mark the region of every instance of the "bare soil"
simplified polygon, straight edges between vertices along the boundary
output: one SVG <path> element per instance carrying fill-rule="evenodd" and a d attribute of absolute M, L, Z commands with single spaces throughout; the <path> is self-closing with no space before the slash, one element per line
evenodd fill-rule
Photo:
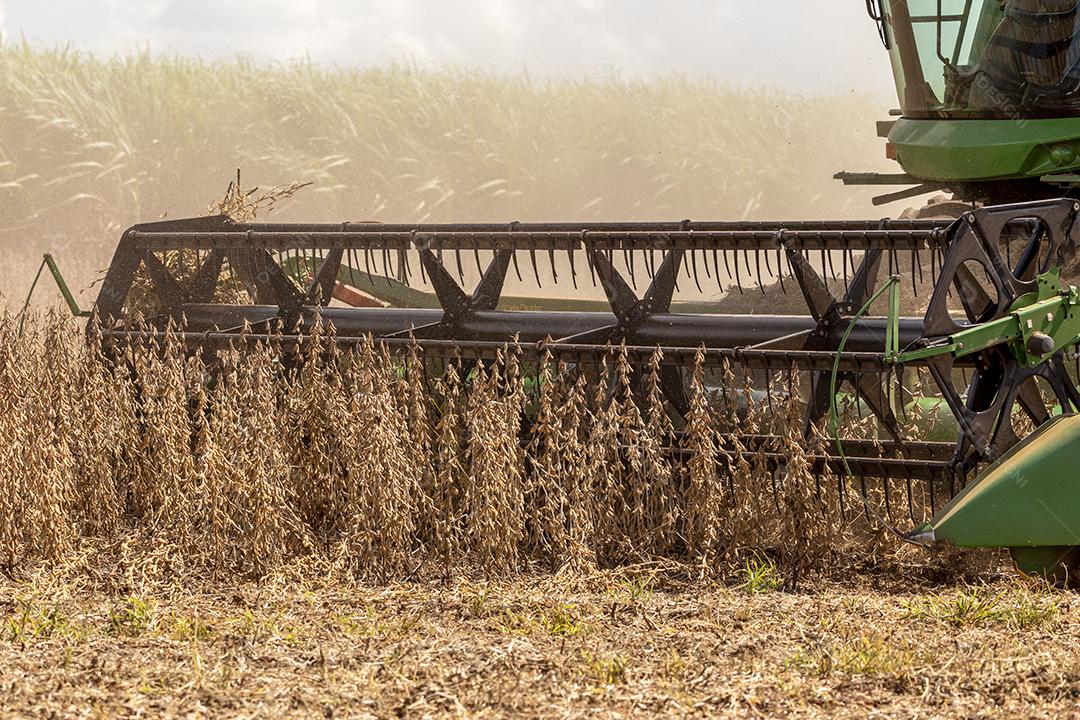
<path fill-rule="evenodd" d="M 917 567 L 811 580 L 794 593 L 782 591 L 753 563 L 721 582 L 687 579 L 685 567 L 640 566 L 590 574 L 420 582 L 378 586 L 355 584 L 329 568 L 295 568 L 258 583 L 200 588 L 160 579 L 149 582 L 118 568 L 49 572 L 0 584 L 3 636 L 0 640 L 0 705 L 7 717 L 589 717 L 1063 717 L 1078 714 L 1080 615 L 1076 596 L 1024 583 L 1006 572 L 963 581 L 931 581 Z"/>

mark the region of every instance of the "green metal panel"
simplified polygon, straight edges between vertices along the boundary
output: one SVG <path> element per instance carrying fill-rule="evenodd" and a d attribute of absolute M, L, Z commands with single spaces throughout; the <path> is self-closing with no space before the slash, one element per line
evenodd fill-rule
<path fill-rule="evenodd" d="M 895 146 L 899 162 L 910 175 L 926 180 L 971 182 L 989 180 L 1036 178 L 1080 169 L 1080 117 L 1055 119 L 1017 120 L 934 120 L 899 119 L 888 137 Z"/>
<path fill-rule="evenodd" d="M 932 522 L 915 532 L 928 535 L 931 530 L 936 541 L 944 540 L 964 547 L 1007 547 L 1012 548 L 1080 545 L 1080 414 L 1055 417 L 1026 438 L 996 462 L 939 512 Z"/>

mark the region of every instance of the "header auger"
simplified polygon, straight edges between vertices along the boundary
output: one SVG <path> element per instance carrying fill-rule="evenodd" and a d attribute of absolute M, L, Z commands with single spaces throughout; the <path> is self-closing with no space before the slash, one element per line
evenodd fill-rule
<path fill-rule="evenodd" d="M 306 344 L 315 325 L 334 328 L 328 337 L 342 345 L 374 344 L 390 351 L 464 363 L 491 361 L 510 346 L 529 360 L 551 357 L 569 371 L 586 373 L 614 353 L 622 353 L 640 375 L 658 352 L 660 388 L 674 418 L 688 410 L 687 367 L 742 368 L 765 403 L 780 395 L 800 398 L 809 459 L 816 471 L 878 479 L 888 501 L 892 482 L 905 483 L 912 519 L 911 482 L 927 483 L 932 510 L 964 488 L 980 484 L 979 473 L 1023 442 L 1036 443 L 1052 415 L 1080 409 L 1080 399 L 1066 362 L 1078 339 L 1070 293 L 1056 285 L 1056 271 L 1074 254 L 1080 229 L 1075 201 L 1061 200 L 976 209 L 958 219 L 853 222 L 534 224 L 486 225 L 308 225 L 241 223 L 217 217 L 139 225 L 125 233 L 100 291 L 90 332 L 113 347 L 174 335 L 203 354 L 263 342 L 288 352 Z M 900 417 L 914 401 L 912 377 L 921 369 L 927 373 L 957 424 L 953 443 L 904 436 Z M 729 314 L 699 297 L 729 293 L 801 294 L 805 314 Z M 836 444 L 812 443 L 839 401 L 876 417 L 877 439 L 839 438 Z M 558 292 L 558 299 L 514 297 L 504 291 L 509 278 Z M 725 439 L 741 453 L 771 453 L 768 438 L 746 435 Z M 900 284 L 927 306 L 921 315 L 900 316 Z M 871 299 L 883 296 L 885 283 L 891 298 L 887 314 L 869 314 Z M 593 289 L 606 299 L 576 305 L 568 296 Z M 1031 421 L 1028 433 L 1015 428 L 1017 407 Z M 1044 320 L 1051 306 L 1068 324 Z M 1026 326 L 1030 313 L 1044 312 L 1043 321 Z M 1049 396 L 1032 386 L 1034 379 L 1049 384 Z M 715 392 L 745 392 L 715 382 Z M 925 526 L 917 536 L 921 542 L 934 535 Z"/>

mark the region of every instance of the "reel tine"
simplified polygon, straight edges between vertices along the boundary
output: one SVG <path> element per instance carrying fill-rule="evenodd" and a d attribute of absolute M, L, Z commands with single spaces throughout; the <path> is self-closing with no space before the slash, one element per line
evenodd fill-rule
<path fill-rule="evenodd" d="M 863 503 L 865 516 L 868 522 L 872 523 L 873 519 L 871 515 L 868 495 L 866 478 L 860 475 L 859 479 L 860 493 Z"/>
<path fill-rule="evenodd" d="M 698 293 L 703 293 L 703 291 L 699 279 L 699 273 L 696 258 L 696 249 L 691 248 L 689 252 L 691 263 L 692 274 Z"/>
<path fill-rule="evenodd" d="M 782 510 L 781 510 L 779 489 L 777 485 L 777 476 L 780 470 L 779 466 L 770 473 L 772 493 L 777 514 L 782 516 Z"/>
<path fill-rule="evenodd" d="M 572 247 L 567 249 L 567 255 L 571 273 L 572 283 L 575 290 L 578 290 L 578 276 L 575 261 L 575 251 Z"/>
<path fill-rule="evenodd" d="M 365 268 L 369 281 L 374 285 L 374 276 L 371 265 L 371 250 L 369 244 L 365 243 L 364 249 L 365 263 Z"/>
<path fill-rule="evenodd" d="M 881 478 L 881 482 L 883 494 L 883 498 L 885 507 L 886 517 L 891 523 L 893 518 L 891 506 L 891 489 L 887 478 Z"/>
<path fill-rule="evenodd" d="M 622 249 L 624 266 L 627 270 L 630 276 L 631 287 L 635 290 L 637 290 L 635 273 L 631 257 L 632 251 L 628 248 L 627 244 L 623 244 Z"/>
<path fill-rule="evenodd" d="M 848 279 L 848 248 L 846 247 L 840 251 L 840 261 L 843 266 L 843 294 L 850 295 L 851 291 L 851 283 Z"/>
<path fill-rule="evenodd" d="M 534 272 L 534 277 L 538 288 L 542 288 L 542 282 L 539 274 L 537 258 L 536 254 L 537 250 L 534 243 L 530 241 L 529 253 L 531 265 Z"/>
<path fill-rule="evenodd" d="M 838 503 L 841 521 L 846 521 L 846 485 L 844 475 L 841 473 L 837 473 L 837 481 Z"/>
<path fill-rule="evenodd" d="M 760 249 L 755 249 L 754 253 L 755 265 L 755 273 L 758 286 L 763 296 L 766 294 L 762 279 L 760 257 L 761 253 Z"/>
<path fill-rule="evenodd" d="M 906 478 L 906 490 L 909 518 L 911 522 L 912 526 L 917 526 L 920 522 L 915 518 L 914 511 L 913 486 L 913 482 L 911 478 Z"/>
<path fill-rule="evenodd" d="M 719 265 L 719 257 L 720 251 L 714 246 L 712 249 L 712 264 L 716 282 L 720 293 L 724 292 Z"/>
<path fill-rule="evenodd" d="M 593 288 L 597 287 L 597 278 L 595 264 L 594 264 L 591 250 L 586 247 L 585 254 L 586 261 L 590 274 Z"/>
<path fill-rule="evenodd" d="M 388 287 L 392 287 L 392 278 L 396 278 L 392 262 L 392 255 L 388 247 L 384 245 L 382 250 L 384 263 L 384 276 Z"/>
<path fill-rule="evenodd" d="M 770 252 L 767 248 L 761 251 L 764 254 L 766 270 L 771 280 L 777 274 L 773 272 L 772 265 L 770 258 Z"/>
<path fill-rule="evenodd" d="M 899 365 L 895 366 L 894 375 L 897 385 L 897 398 L 902 419 L 906 423 L 909 419 L 905 397 L 904 376 L 904 368 Z"/>
<path fill-rule="evenodd" d="M 742 286 L 739 265 L 739 257 L 737 251 L 733 253 L 734 257 L 735 275 L 736 283 L 739 290 L 740 294 L 744 294 L 744 290 Z"/>
<path fill-rule="evenodd" d="M 463 265 L 460 246 L 455 246 L 454 251 L 455 263 L 459 281 L 461 285 L 465 284 L 463 269 Z"/>
<path fill-rule="evenodd" d="M 515 274 L 520 284 L 523 280 L 517 258 L 517 246 L 512 244 L 511 255 L 511 259 Z M 512 221 L 509 225 L 508 231 L 512 234 L 516 232 L 519 224 L 519 221 Z"/>
<path fill-rule="evenodd" d="M 859 417 L 861 423 L 865 417 L 863 414 L 863 405 L 859 397 L 859 393 L 855 393 L 854 397 L 855 407 L 855 412 Z M 859 388 L 859 384 L 862 379 L 860 371 L 855 369 L 855 377 L 853 377 L 855 388 Z"/>
<path fill-rule="evenodd" d="M 679 287 L 678 278 L 683 264 L 680 259 L 680 261 L 674 269 L 673 278 L 675 292 L 679 292 Z M 663 258 L 665 261 L 670 253 L 677 252 L 673 249 L 665 252 Z"/>
<path fill-rule="evenodd" d="M 553 281 L 556 285 L 558 282 L 558 273 L 556 267 L 555 249 L 553 245 L 548 251 L 549 261 Z"/>
<path fill-rule="evenodd" d="M 918 295 L 918 281 L 921 281 L 921 265 L 918 256 L 918 251 L 912 248 L 911 253 L 911 274 L 913 294 L 917 299 Z"/>
<path fill-rule="evenodd" d="M 826 257 L 829 274 L 834 282 L 838 279 L 834 264 L 833 252 L 830 250 L 823 250 L 823 255 Z"/>
<path fill-rule="evenodd" d="M 772 374 L 769 370 L 765 370 L 765 388 L 766 400 L 770 417 L 775 417 L 775 413 L 772 400 L 771 378 Z"/>
<path fill-rule="evenodd" d="M 484 269 L 481 262 L 479 247 L 474 245 L 473 250 L 474 261 L 478 276 L 482 277 L 484 273 Z"/>
<path fill-rule="evenodd" d="M 710 268 L 708 261 L 707 251 L 702 247 L 701 252 L 702 252 L 703 266 L 707 279 L 711 280 L 712 276 Z"/>
<path fill-rule="evenodd" d="M 523 281 L 517 256 L 517 250 L 516 248 L 511 251 L 511 259 L 513 268 L 516 276 L 519 282 L 523 282 Z"/>

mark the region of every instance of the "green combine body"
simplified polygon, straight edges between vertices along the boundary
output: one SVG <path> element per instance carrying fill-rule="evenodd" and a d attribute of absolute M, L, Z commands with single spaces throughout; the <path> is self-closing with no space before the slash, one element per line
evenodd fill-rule
<path fill-rule="evenodd" d="M 849 184 L 910 186 L 880 198 L 882 203 L 909 198 L 936 191 L 947 191 L 963 202 L 995 204 L 1074 196 L 1080 188 L 1080 20 L 1073 0 L 867 0 L 890 54 L 900 103 L 897 120 L 881 124 L 880 134 L 888 139 L 888 156 L 898 162 L 904 172 L 895 175 L 841 173 L 838 177 Z"/>
<path fill-rule="evenodd" d="M 952 194 L 954 212 L 975 223 L 960 203 L 972 207 L 1080 196 L 1080 4 L 1075 0 L 867 0 L 867 7 L 890 54 L 900 106 L 891 121 L 879 124 L 879 135 L 887 139 L 887 153 L 904 171 L 893 175 L 840 173 L 846 184 L 904 186 L 876 200 L 880 204 L 943 191 Z M 993 312 L 979 310 L 994 294 L 993 286 L 981 291 L 974 275 L 959 273 L 956 284 L 972 322 L 959 326 L 939 313 L 937 326 L 947 328 L 939 338 L 896 354 L 895 362 L 939 362 L 944 376 L 953 362 L 976 356 L 994 359 L 995 369 L 976 363 L 983 374 L 1010 373 L 1016 378 L 1057 378 L 1061 405 L 1036 412 L 1034 432 L 1002 443 L 1000 455 L 988 445 L 984 454 L 994 461 L 929 521 L 908 536 L 922 545 L 945 541 L 958 546 L 1008 548 L 1020 570 L 1060 582 L 1080 575 L 1080 415 L 1058 413 L 1075 397 L 1077 378 L 1064 371 L 1063 358 L 1076 351 L 1080 338 L 1080 293 L 1061 281 L 1061 257 L 1036 269 L 1029 257 L 1023 271 L 1001 264 L 993 271 L 998 289 L 1025 284 L 1033 289 Z M 989 405 L 975 379 L 965 395 L 952 398 L 953 412 L 969 430 Z M 1030 411 L 1032 391 L 1018 388 L 1010 398 Z M 984 262 L 998 256 L 993 247 L 967 256 Z M 1011 410 L 1003 408 L 1006 427 Z"/>

